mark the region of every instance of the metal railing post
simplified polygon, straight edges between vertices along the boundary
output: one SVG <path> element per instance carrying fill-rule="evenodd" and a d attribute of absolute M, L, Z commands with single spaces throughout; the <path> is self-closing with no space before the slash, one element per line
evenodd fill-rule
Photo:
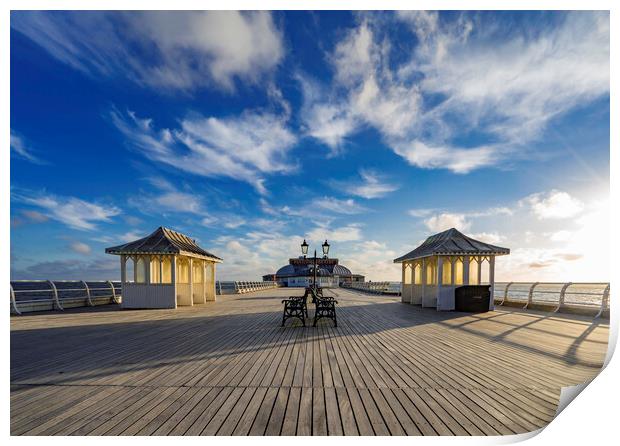
<path fill-rule="evenodd" d="M 554 312 L 559 312 L 562 307 L 564 304 L 565 298 L 565 294 L 567 289 L 572 283 L 573 282 L 568 282 L 563 285 L 563 286 L 560 292 L 559 300 L 558 305 Z"/>
<path fill-rule="evenodd" d="M 115 288 L 112 282 L 113 281 L 107 280 L 109 281 L 106 281 L 110 286 L 112 293 L 112 298 L 116 304 L 118 304 L 120 303 L 116 295 Z"/>
<path fill-rule="evenodd" d="M 94 306 L 93 301 L 92 303 L 91 297 L 90 290 L 86 282 L 82 280 L 81 282 L 84 286 L 84 288 L 86 292 L 87 301 L 89 306 Z"/>
<path fill-rule="evenodd" d="M 12 305 L 14 310 L 17 315 L 21 315 L 22 314 L 20 310 L 17 307 L 14 289 L 13 290 L 12 284 L 10 284 L 10 288 L 11 300 Z"/>
<path fill-rule="evenodd" d="M 601 303 L 601 307 L 598 313 L 596 314 L 595 319 L 600 317 L 603 313 L 605 310 L 609 308 L 609 302 L 610 284 L 607 284 L 607 285 L 603 293 L 603 295 Z"/>
<path fill-rule="evenodd" d="M 52 289 L 54 297 L 54 301 L 59 309 L 62 311 L 64 311 L 64 309 L 60 303 L 57 289 L 53 281 L 49 280 L 47 282 L 49 283 Z"/>
<path fill-rule="evenodd" d="M 499 305 L 501 306 L 505 304 L 504 303 L 508 301 L 508 293 L 509 287 L 515 282 L 510 282 L 506 284 L 506 285 L 504 293 L 504 297 L 502 301 Z"/>
<path fill-rule="evenodd" d="M 533 298 L 533 294 L 534 288 L 540 283 L 538 282 L 534 282 L 530 288 L 528 296 L 528 300 L 526 304 L 526 305 L 522 308 L 527 309 L 530 304 L 532 303 Z"/>

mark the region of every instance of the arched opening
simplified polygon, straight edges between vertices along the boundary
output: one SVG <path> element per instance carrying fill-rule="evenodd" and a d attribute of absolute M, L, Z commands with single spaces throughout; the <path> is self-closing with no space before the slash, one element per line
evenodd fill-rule
<path fill-rule="evenodd" d="M 490 262 L 488 257 L 484 257 L 480 265 L 481 273 L 481 284 L 489 284 L 490 282 Z"/>
<path fill-rule="evenodd" d="M 133 283 L 135 280 L 134 274 L 135 268 L 134 259 L 131 257 L 126 257 L 125 262 L 125 272 L 126 282 Z"/>
<path fill-rule="evenodd" d="M 475 257 L 471 257 L 470 259 L 469 270 L 469 284 L 472 285 L 478 285 L 478 270 L 479 266 L 478 262 Z"/>
<path fill-rule="evenodd" d="M 193 265 L 193 283 L 196 284 L 202 284 L 203 276 L 203 267 L 202 262 L 194 260 Z"/>
<path fill-rule="evenodd" d="M 433 259 L 429 259 L 427 264 L 426 267 L 426 284 L 429 285 L 436 285 L 436 269 L 435 260 Z"/>
<path fill-rule="evenodd" d="M 441 260 L 443 262 L 442 265 L 442 285 L 451 285 L 452 283 L 452 265 L 450 260 L 451 259 L 446 257 Z"/>
<path fill-rule="evenodd" d="M 412 265 L 409 263 L 405 263 L 404 266 L 404 283 L 409 286 L 412 282 Z"/>
<path fill-rule="evenodd" d="M 455 262 L 455 266 L 454 271 L 455 272 L 454 283 L 456 285 L 463 285 L 463 261 L 462 257 L 458 257 Z"/>
<path fill-rule="evenodd" d="M 168 284 L 172 283 L 172 263 L 170 257 L 167 256 L 162 259 L 162 278 L 161 283 Z"/>
<path fill-rule="evenodd" d="M 416 263 L 414 267 L 414 282 L 417 286 L 422 284 L 422 269 L 420 263 Z"/>
<path fill-rule="evenodd" d="M 141 256 L 139 256 L 137 261 L 135 265 L 136 271 L 135 278 L 136 276 L 136 283 L 142 283 L 140 284 L 146 283 L 146 264 L 145 259 Z"/>
<path fill-rule="evenodd" d="M 179 258 L 177 261 L 177 283 L 184 284 L 189 284 L 189 263 L 187 259 L 183 258 Z"/>
<path fill-rule="evenodd" d="M 152 256 L 150 260 L 150 283 L 153 284 L 157 284 L 161 283 L 160 270 L 160 261 L 159 257 L 155 256 Z"/>

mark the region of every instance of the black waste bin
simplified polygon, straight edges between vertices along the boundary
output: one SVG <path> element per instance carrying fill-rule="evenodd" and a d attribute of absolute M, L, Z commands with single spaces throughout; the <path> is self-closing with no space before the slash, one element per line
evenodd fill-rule
<path fill-rule="evenodd" d="M 455 311 L 474 312 L 484 312 L 489 311 L 491 295 L 490 289 L 490 285 L 468 285 L 464 286 L 458 287 L 455 290 Z"/>

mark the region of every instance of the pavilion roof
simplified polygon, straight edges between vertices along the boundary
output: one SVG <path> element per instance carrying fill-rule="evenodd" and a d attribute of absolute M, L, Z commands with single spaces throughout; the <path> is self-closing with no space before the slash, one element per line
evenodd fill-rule
<path fill-rule="evenodd" d="M 493 245 L 480 241 L 474 239 L 463 234 L 454 228 L 450 229 L 428 237 L 423 243 L 412 251 L 394 260 L 394 263 L 398 263 L 436 255 L 506 255 L 510 253 L 509 249 Z"/>
<path fill-rule="evenodd" d="M 186 235 L 168 228 L 163 227 L 159 227 L 151 234 L 143 238 L 117 246 L 106 248 L 105 252 L 109 254 L 121 255 L 144 254 L 180 254 L 208 258 L 218 262 L 222 262 L 222 259 L 198 246 L 195 241 Z"/>

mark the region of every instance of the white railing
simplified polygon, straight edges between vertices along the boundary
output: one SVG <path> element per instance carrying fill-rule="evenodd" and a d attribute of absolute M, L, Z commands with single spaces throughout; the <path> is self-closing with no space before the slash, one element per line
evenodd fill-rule
<path fill-rule="evenodd" d="M 11 313 L 19 315 L 25 312 L 51 310 L 63 310 L 68 307 L 91 306 L 110 303 L 120 303 L 121 293 L 121 287 L 120 282 L 106 281 L 60 280 L 15 280 L 10 282 Z"/>
<path fill-rule="evenodd" d="M 244 294 L 249 292 L 270 289 L 279 287 L 278 283 L 273 281 L 216 281 L 216 291 L 218 295 L 229 294 Z"/>
<path fill-rule="evenodd" d="M 394 291 L 391 285 L 392 282 L 353 282 L 349 284 L 343 286 L 349 288 L 368 292 L 381 294 L 388 293 L 397 293 L 397 291 Z"/>
<path fill-rule="evenodd" d="M 605 282 L 594 282 L 590 283 L 578 282 L 496 282 L 494 289 L 494 300 L 496 305 L 517 306 L 524 308 L 536 308 L 547 309 L 554 312 L 574 311 L 595 313 L 595 318 L 609 313 L 610 284 Z"/>
<path fill-rule="evenodd" d="M 234 281 L 235 287 L 235 294 L 242 294 L 255 291 L 269 289 L 277 288 L 279 283 L 272 281 L 263 281 L 259 282 L 251 281 Z"/>

